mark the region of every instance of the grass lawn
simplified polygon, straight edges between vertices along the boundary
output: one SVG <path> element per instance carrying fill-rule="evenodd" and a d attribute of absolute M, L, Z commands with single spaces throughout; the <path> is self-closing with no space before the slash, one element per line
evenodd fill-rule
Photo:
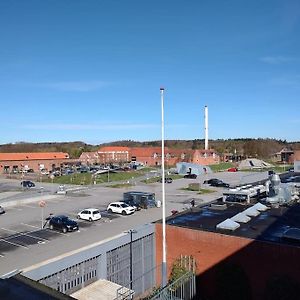
<path fill-rule="evenodd" d="M 156 177 L 152 177 L 147 180 L 146 178 L 146 180 L 142 180 L 142 182 L 148 184 L 155 183 L 162 177 L 160 176 L 154 176 Z M 172 178 L 174 180 L 183 178 L 183 175 L 173 174 L 171 175 L 167 175 L 164 177 Z"/>
<path fill-rule="evenodd" d="M 222 163 L 214 165 L 209 165 L 209 166 L 213 172 L 217 172 L 227 170 L 229 168 L 234 167 L 234 164 L 230 162 L 222 162 Z"/>
<path fill-rule="evenodd" d="M 124 183 L 120 183 L 120 184 L 107 185 L 106 187 L 117 188 L 126 188 L 134 186 L 133 184 Z"/>
<path fill-rule="evenodd" d="M 206 194 L 215 192 L 214 190 L 206 189 L 201 188 L 199 185 L 199 183 L 193 183 L 189 184 L 187 188 L 182 188 L 182 190 L 193 191 L 199 192 L 197 193 L 199 194 Z"/>
<path fill-rule="evenodd" d="M 104 174 L 95 175 L 95 176 L 89 173 L 75 173 L 73 174 L 56 177 L 53 179 L 53 183 L 64 184 L 85 185 L 89 185 L 94 184 L 95 181 L 97 183 L 96 184 L 109 182 L 122 181 L 128 181 L 133 180 L 138 177 L 142 176 L 146 174 L 148 167 L 145 171 L 145 169 L 137 170 L 138 171 L 122 172 L 112 173 L 112 172 Z M 52 182 L 51 178 L 49 178 L 42 180 L 45 182 Z"/>

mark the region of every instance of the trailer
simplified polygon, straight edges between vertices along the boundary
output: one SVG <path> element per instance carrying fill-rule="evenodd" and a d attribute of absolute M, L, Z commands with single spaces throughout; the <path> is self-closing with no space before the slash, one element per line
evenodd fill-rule
<path fill-rule="evenodd" d="M 125 192 L 123 195 L 123 202 L 127 203 L 128 205 L 135 206 L 138 208 L 142 208 L 146 209 L 152 207 L 156 207 L 157 205 L 157 203 L 155 197 L 155 193 L 148 192 L 130 191 L 129 192 Z"/>

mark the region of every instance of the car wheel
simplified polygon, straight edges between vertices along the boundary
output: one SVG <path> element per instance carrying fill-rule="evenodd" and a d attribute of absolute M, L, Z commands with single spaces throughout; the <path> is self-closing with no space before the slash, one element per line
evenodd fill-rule
<path fill-rule="evenodd" d="M 63 233 L 66 233 L 67 232 L 67 228 L 65 227 L 63 227 L 62 230 Z"/>
<path fill-rule="evenodd" d="M 122 215 L 126 215 L 126 211 L 123 210 L 122 213 Z"/>
<path fill-rule="evenodd" d="M 112 210 L 110 209 L 108 209 L 108 213 L 112 213 Z"/>
<path fill-rule="evenodd" d="M 80 219 L 80 217 L 81 216 L 77 215 L 77 219 Z"/>
<path fill-rule="evenodd" d="M 90 216 L 89 221 L 92 222 L 92 218 Z"/>
<path fill-rule="evenodd" d="M 49 227 L 51 231 L 52 229 L 53 231 L 53 227 L 54 228 L 52 224 L 51 223 Z"/>

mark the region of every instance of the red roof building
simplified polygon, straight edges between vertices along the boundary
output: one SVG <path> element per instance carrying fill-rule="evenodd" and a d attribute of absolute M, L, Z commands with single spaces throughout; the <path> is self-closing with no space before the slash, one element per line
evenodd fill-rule
<path fill-rule="evenodd" d="M 69 154 L 61 152 L 40 152 L 36 153 L 0 153 L 0 173 L 6 173 L 17 172 L 23 170 L 25 171 L 31 169 L 35 171 L 35 172 L 44 169 L 51 170 L 61 165 L 69 160 Z"/>

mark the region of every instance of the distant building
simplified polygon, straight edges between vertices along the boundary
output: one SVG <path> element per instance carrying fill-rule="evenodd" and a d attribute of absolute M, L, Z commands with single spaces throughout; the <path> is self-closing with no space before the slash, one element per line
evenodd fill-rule
<path fill-rule="evenodd" d="M 16 173 L 20 171 L 26 171 L 30 169 L 36 172 L 42 170 L 40 169 L 45 169 L 49 171 L 62 165 L 70 161 L 68 153 L 58 152 L 39 152 L 35 153 L 0 153 L 0 173 Z"/>
<path fill-rule="evenodd" d="M 208 150 L 195 150 L 193 153 L 193 155 L 192 162 L 196 164 L 207 165 L 211 165 L 220 163 L 220 159 L 219 155 L 213 150 L 212 149 Z"/>
<path fill-rule="evenodd" d="M 88 165 L 98 163 L 102 164 L 115 163 L 121 163 L 132 162 L 137 164 L 139 163 L 146 166 L 160 166 L 162 161 L 161 154 L 161 147 L 123 147 L 114 146 L 110 147 L 101 147 L 97 152 L 83 152 L 80 157 L 81 162 Z M 177 149 L 173 149 L 165 146 L 165 162 L 166 166 L 175 166 L 179 162 L 189 162 L 201 165 L 208 165 L 220 163 L 220 157 L 213 149 L 207 150 Z"/>
<path fill-rule="evenodd" d="M 281 163 L 291 163 L 293 162 L 294 152 L 292 149 L 286 147 L 281 150 L 273 155 L 272 159 L 274 162 Z"/>
<path fill-rule="evenodd" d="M 97 151 L 99 158 L 99 162 L 103 164 L 114 163 L 120 163 L 129 162 L 130 157 L 129 153 L 131 148 L 127 147 L 115 146 L 105 146 L 107 147 L 102 147 Z"/>
<path fill-rule="evenodd" d="M 80 155 L 79 160 L 82 164 L 89 165 L 100 164 L 99 155 L 97 151 L 94 152 L 84 152 Z"/>

